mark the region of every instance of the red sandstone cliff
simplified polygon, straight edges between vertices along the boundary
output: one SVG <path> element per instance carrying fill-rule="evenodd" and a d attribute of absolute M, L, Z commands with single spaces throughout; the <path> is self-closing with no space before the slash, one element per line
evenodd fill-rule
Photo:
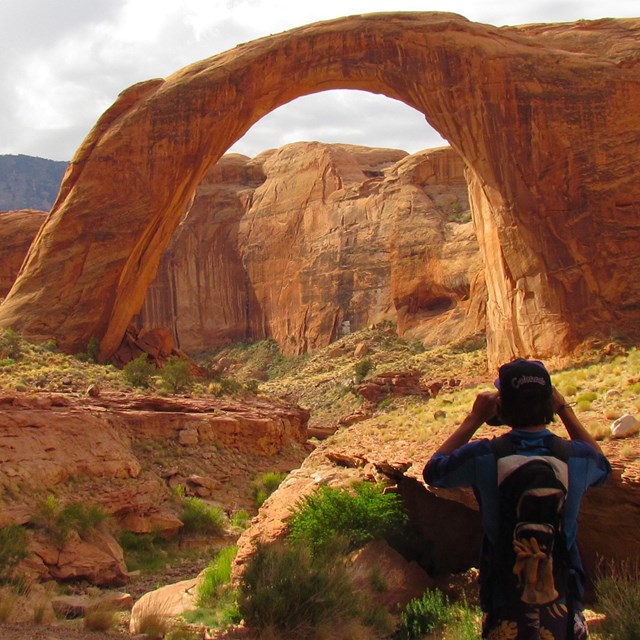
<path fill-rule="evenodd" d="M 0 211 L 0 298 L 4 297 L 10 289 L 17 275 L 31 243 L 37 232 L 47 216 L 46 212 L 26 209 L 11 211 Z"/>
<path fill-rule="evenodd" d="M 472 284 L 482 268 L 477 244 L 469 218 L 464 169 L 460 158 L 449 147 L 410 155 L 400 151 L 318 143 L 296 143 L 251 159 L 237 155 L 225 156 L 203 179 L 189 212 L 180 225 L 163 259 L 156 280 L 151 284 L 139 322 L 147 328 L 160 325 L 172 328 L 176 345 L 191 352 L 235 340 L 274 337 L 286 352 L 300 352 L 324 346 L 336 338 L 348 323 L 352 331 L 387 318 L 397 323 L 400 333 L 434 342 L 477 330 L 483 324 L 484 290 L 478 286 L 472 313 L 468 314 Z"/>

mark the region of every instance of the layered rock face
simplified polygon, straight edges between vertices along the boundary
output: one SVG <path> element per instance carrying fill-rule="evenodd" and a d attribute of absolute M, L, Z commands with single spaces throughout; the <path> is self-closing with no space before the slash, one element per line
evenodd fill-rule
<path fill-rule="evenodd" d="M 640 269 L 640 182 L 638 113 L 634 106 L 640 103 L 640 19 L 630 19 L 500 28 L 473 23 L 453 14 L 403 13 L 351 17 L 307 26 L 236 47 L 230 51 L 186 67 L 165 80 L 151 80 L 126 90 L 96 124 L 71 162 L 57 200 L 30 251 L 22 271 L 0 309 L 0 326 L 14 326 L 31 339 L 54 339 L 68 350 L 82 350 L 93 335 L 100 339 L 102 358 L 116 350 L 132 317 L 139 311 L 162 254 L 207 169 L 262 116 L 290 100 L 316 91 L 343 88 L 366 90 L 398 99 L 419 110 L 461 156 L 468 169 L 472 207 L 484 260 L 488 295 L 489 357 L 494 364 L 515 355 L 548 356 L 567 352 L 586 337 L 620 332 L 639 338 L 640 280 L 633 275 Z"/>
<path fill-rule="evenodd" d="M 4 297 L 11 288 L 35 235 L 47 216 L 45 212 L 26 209 L 28 210 L 0 211 L 0 235 L 2 240 L 0 244 L 0 298 Z"/>
<path fill-rule="evenodd" d="M 172 399 L 99 395 L 93 398 L 59 394 L 38 395 L 12 394 L 0 398 L 0 525 L 36 523 L 44 495 L 57 496 L 61 505 L 79 501 L 85 506 L 98 505 L 124 530 L 140 533 L 163 531 L 172 535 L 183 525 L 171 488 L 181 487 L 185 494 L 206 498 L 232 512 L 253 507 L 251 480 L 268 470 L 287 471 L 298 466 L 306 454 L 308 412 L 288 404 L 255 399 L 241 403 L 232 400 Z M 120 547 L 107 532 L 94 531 L 87 539 L 74 535 L 57 545 L 36 526 L 29 542 L 31 553 L 24 570 L 46 579 L 86 579 L 98 584 L 123 583 L 127 577 Z"/>
<path fill-rule="evenodd" d="M 401 151 L 315 143 L 296 143 L 251 159 L 236 155 L 224 156 L 199 185 L 195 200 L 163 257 L 157 278 L 149 289 L 139 321 L 144 327 L 165 326 L 172 328 L 176 344 L 189 353 L 234 340 L 274 337 L 285 352 L 302 352 L 327 345 L 345 332 L 387 319 L 397 322 L 399 333 L 432 341 L 448 339 L 483 327 L 484 289 L 473 287 L 478 300 L 470 301 L 471 288 L 482 268 L 475 236 L 469 215 L 464 167 L 458 155 L 449 148 L 427 151 L 410 156 Z"/>

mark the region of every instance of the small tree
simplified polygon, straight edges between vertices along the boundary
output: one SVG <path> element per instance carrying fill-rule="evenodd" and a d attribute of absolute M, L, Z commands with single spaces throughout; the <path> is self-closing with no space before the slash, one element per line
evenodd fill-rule
<path fill-rule="evenodd" d="M 193 376 L 190 369 L 189 361 L 173 356 L 169 358 L 161 372 L 161 376 L 164 386 L 175 394 L 189 390 L 193 384 Z"/>
<path fill-rule="evenodd" d="M 357 385 L 364 380 L 369 373 L 374 367 L 373 361 L 369 358 L 364 358 L 356 363 L 354 367 L 355 369 L 355 381 Z"/>
<path fill-rule="evenodd" d="M 20 335 L 12 328 L 7 328 L 0 332 L 0 359 L 5 358 L 10 358 L 13 360 L 19 360 L 22 355 L 22 347 Z"/>
<path fill-rule="evenodd" d="M 144 353 L 126 364 L 123 369 L 123 376 L 126 382 L 131 385 L 136 387 L 143 388 L 149 388 L 151 376 L 155 373 L 156 369 L 155 365 L 150 361 L 146 353 Z"/>

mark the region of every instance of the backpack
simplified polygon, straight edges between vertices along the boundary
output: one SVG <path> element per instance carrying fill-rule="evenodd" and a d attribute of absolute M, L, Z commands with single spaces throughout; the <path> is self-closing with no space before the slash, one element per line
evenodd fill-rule
<path fill-rule="evenodd" d="M 563 528 L 563 519 L 568 483 L 569 442 L 552 434 L 545 436 L 543 446 L 551 453 L 544 455 L 524 455 L 518 452 L 516 444 L 509 433 L 491 440 L 497 463 L 500 522 L 494 568 L 511 602 L 523 602 L 530 605 L 546 605 L 568 595 L 569 559 Z"/>

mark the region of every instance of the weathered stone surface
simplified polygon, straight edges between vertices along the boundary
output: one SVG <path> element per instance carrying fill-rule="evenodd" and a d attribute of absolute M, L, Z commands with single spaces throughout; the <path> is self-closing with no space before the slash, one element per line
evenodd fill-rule
<path fill-rule="evenodd" d="M 378 540 L 368 544 L 354 554 L 350 568 L 350 575 L 356 588 L 360 591 L 368 591 L 377 604 L 393 614 L 399 614 L 411 600 L 422 596 L 427 589 L 434 587 L 434 580 L 414 561 L 409 562 L 399 553 L 392 548 L 384 540 Z M 385 589 L 376 590 L 372 588 L 372 573 L 379 575 L 384 582 Z"/>
<path fill-rule="evenodd" d="M 189 213 L 180 224 L 147 295 L 138 323 L 143 327 L 171 326 L 175 343 L 190 353 L 231 341 L 275 337 L 284 352 L 301 352 L 325 346 L 337 338 L 346 321 L 353 331 L 386 319 L 398 324 L 400 333 L 432 342 L 467 334 L 484 325 L 484 315 L 465 315 L 470 306 L 471 285 L 482 268 L 479 251 L 471 223 L 458 223 L 469 216 L 463 160 L 449 147 L 408 156 L 404 151 L 315 143 L 295 143 L 251 159 L 236 155 L 225 156 L 205 175 Z"/>
<path fill-rule="evenodd" d="M 90 538 L 85 540 L 74 534 L 60 547 L 55 546 L 50 540 L 36 537 L 29 547 L 33 555 L 23 564 L 25 573 L 35 573 L 42 580 L 57 580 L 61 581 L 78 580 L 86 580 L 95 585 L 122 585 L 127 583 L 129 579 L 121 548 L 111 534 L 96 529 L 92 531 Z"/>
<path fill-rule="evenodd" d="M 33 552 L 25 564 L 25 571 L 41 578 L 65 580 L 86 579 L 98 584 L 119 584 L 127 580 L 121 552 L 114 540 L 96 530 L 84 540 L 72 535 L 61 548 L 53 544 L 40 523 L 42 496 L 54 495 L 61 507 L 72 502 L 99 506 L 124 530 L 140 533 L 161 532 L 171 536 L 182 528 L 180 508 L 170 490 L 180 485 L 186 494 L 207 497 L 230 513 L 255 506 L 250 483 L 256 475 L 268 471 L 285 472 L 297 467 L 306 454 L 305 446 L 308 412 L 291 405 L 259 399 L 242 402 L 217 399 L 131 397 L 102 393 L 99 397 L 51 395 L 33 396 L 22 394 L 0 396 L 0 526 L 32 524 L 34 528 Z M 181 436 L 186 429 L 191 429 L 196 437 L 186 442 Z"/>
<path fill-rule="evenodd" d="M 155 616 L 159 619 L 167 620 L 181 615 L 187 611 L 196 609 L 197 588 L 201 581 L 201 576 L 165 586 L 143 595 L 133 606 L 130 619 L 129 630 L 131 634 L 138 634 L 142 629 L 142 624 L 146 617 Z"/>
<path fill-rule="evenodd" d="M 93 334 L 100 339 L 103 358 L 115 352 L 132 317 L 139 311 L 162 254 L 207 169 L 262 116 L 292 99 L 321 89 L 344 88 L 368 90 L 401 100 L 422 112 L 461 155 L 466 165 L 476 229 L 485 260 L 490 358 L 494 365 L 514 355 L 550 355 L 568 351 L 586 337 L 620 331 L 637 338 L 640 331 L 639 233 L 640 186 L 636 104 L 640 101 L 640 20 L 630 19 L 499 28 L 470 22 L 454 14 L 403 13 L 350 17 L 304 27 L 246 44 L 183 69 L 164 80 L 151 80 L 126 89 L 88 135 L 69 167 L 58 198 L 29 253 L 20 275 L 0 308 L 0 326 L 14 326 L 33 339 L 55 338 L 66 349 L 83 349 Z"/>
<path fill-rule="evenodd" d="M 0 235 L 2 239 L 0 243 L 0 298 L 4 297 L 11 288 L 30 246 L 40 227 L 46 218 L 47 213 L 42 211 L 28 210 L 17 210 L 13 211 L 0 211 Z"/>

